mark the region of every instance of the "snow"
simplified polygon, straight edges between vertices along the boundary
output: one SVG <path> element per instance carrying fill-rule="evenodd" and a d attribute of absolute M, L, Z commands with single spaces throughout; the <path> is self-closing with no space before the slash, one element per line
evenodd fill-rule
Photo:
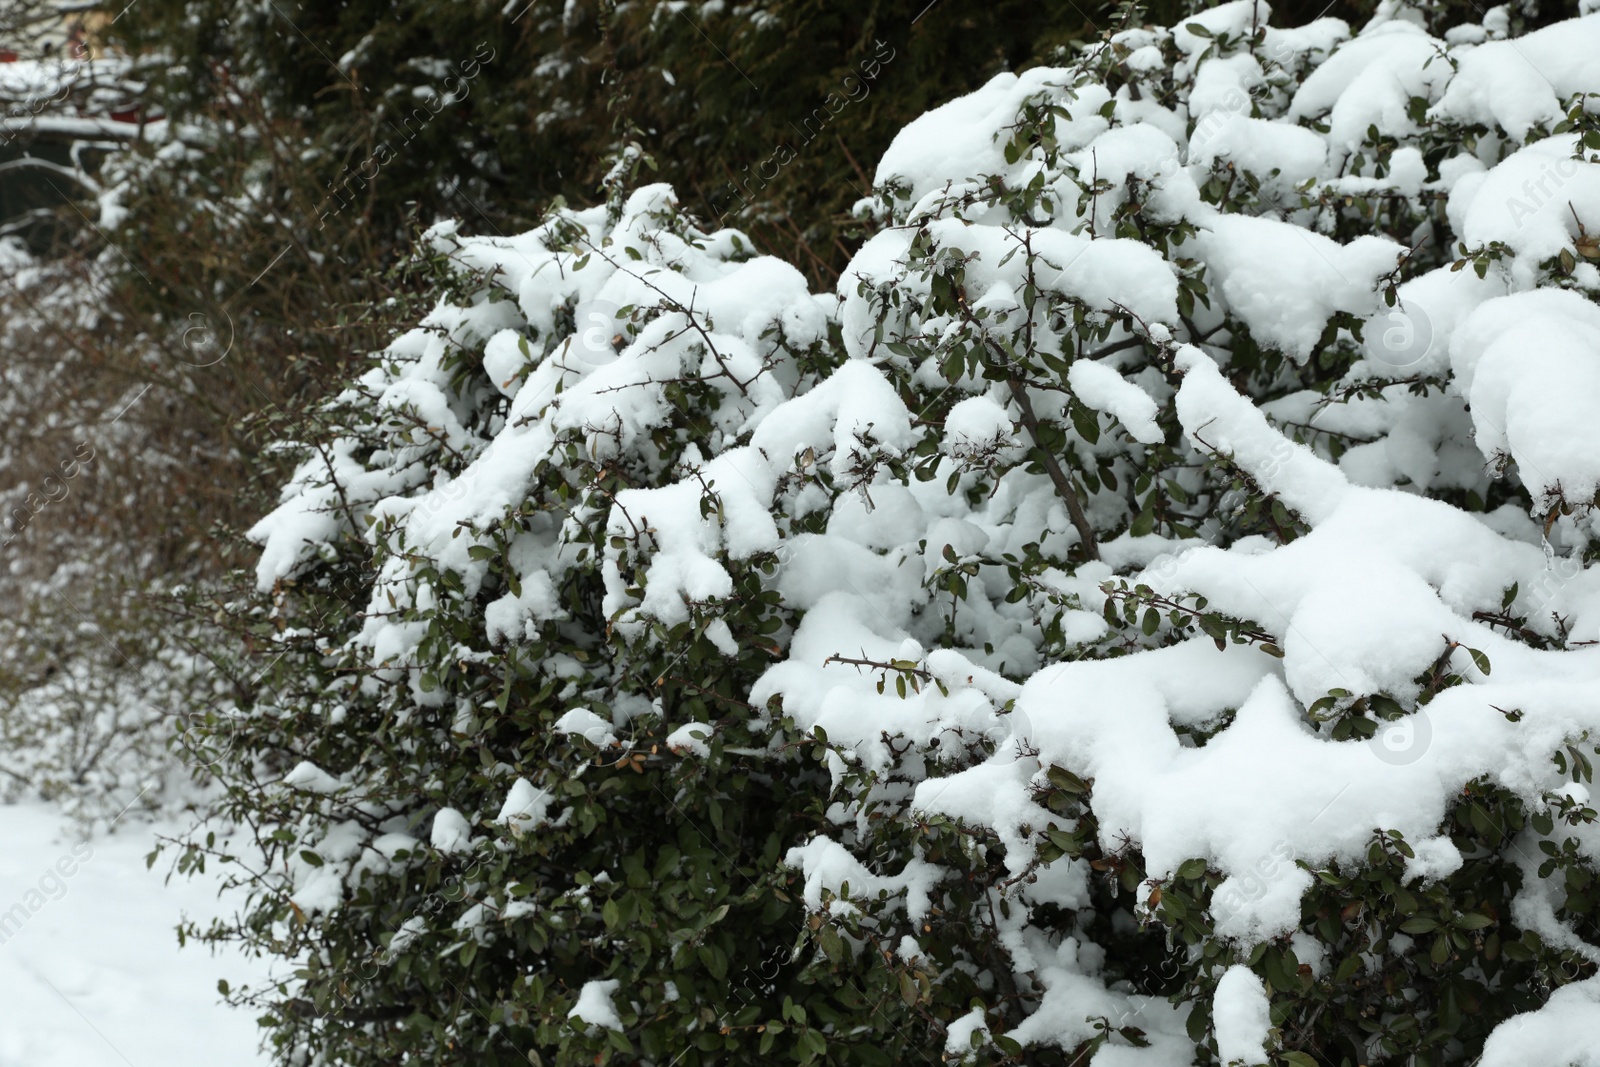
<path fill-rule="evenodd" d="M 518 778 L 513 784 L 500 811 L 496 817 L 496 823 L 510 826 L 514 833 L 523 833 L 546 822 L 548 806 L 555 797 L 544 789 L 534 786 L 524 778 Z"/>
<path fill-rule="evenodd" d="M 1307 180 L 1321 175 L 1326 164 L 1327 146 L 1322 137 L 1307 129 L 1250 117 L 1246 114 L 1225 114 L 1211 113 L 1201 119 L 1190 142 L 1188 161 L 1210 169 L 1218 159 L 1228 161 L 1260 180 L 1267 180 L 1277 171 L 1275 185 L 1282 195 Z"/>
<path fill-rule="evenodd" d="M 1425 883 L 1445 878 L 1461 869 L 1464 861 L 1459 850 L 1449 838 L 1440 836 L 1416 842 L 1413 846 L 1414 856 L 1407 860 L 1402 881 L 1407 883 L 1419 879 Z"/>
<path fill-rule="evenodd" d="M 1492 41 L 1464 51 L 1458 69 L 1433 112 L 1466 124 L 1477 122 L 1500 125 L 1515 141 L 1522 141 L 1533 126 L 1551 127 L 1565 115 L 1564 102 L 1573 95 L 1592 91 L 1600 76 L 1600 21 L 1588 18 L 1563 21 L 1520 37 L 1514 41 Z"/>
<path fill-rule="evenodd" d="M 1160 443 L 1164 436 L 1155 419 L 1157 403 L 1139 387 L 1127 381 L 1113 368 L 1088 360 L 1079 360 L 1069 368 L 1068 381 L 1080 400 L 1090 407 L 1116 416 L 1136 440 L 1146 444 Z"/>
<path fill-rule="evenodd" d="M 618 980 L 594 980 L 586 982 L 582 988 L 576 1003 L 569 1013 L 568 1018 L 582 1021 L 593 1027 L 601 1027 L 620 1031 L 624 1027 L 612 1000 L 620 984 Z"/>
<path fill-rule="evenodd" d="M 874 180 L 875 187 L 897 180 L 910 180 L 909 199 L 915 203 L 942 187 L 947 180 L 963 179 L 973 174 L 1001 172 L 1006 169 L 1002 147 L 990 139 L 989 130 L 1012 122 L 1021 104 L 1053 74 L 1047 68 L 1037 68 L 1020 74 L 1001 74 L 977 91 L 934 110 L 912 121 L 897 134 L 881 159 Z M 1083 110 L 1092 113 L 1098 102 Z M 1093 125 L 1104 130 L 1104 121 Z"/>
<path fill-rule="evenodd" d="M 301 761 L 287 774 L 281 780 L 281 784 L 295 790 L 321 794 L 331 794 L 339 792 L 343 785 L 337 779 L 309 761 Z"/>
<path fill-rule="evenodd" d="M 1238 216 L 1217 216 L 1196 237 L 1199 250 L 1213 270 L 1222 295 L 1262 344 L 1280 349 L 1301 361 L 1308 357 L 1332 314 L 1340 310 L 1366 318 L 1378 307 L 1376 280 L 1394 269 L 1405 249 L 1390 240 L 1368 235 L 1344 245 L 1304 228 L 1272 219 Z"/>
<path fill-rule="evenodd" d="M 1537 1011 L 1516 1017 L 1499 1027 L 1486 1043 L 1479 1063 L 1481 1067 L 1534 1067 L 1563 1062 L 1572 1067 L 1595 1067 L 1600 1064 L 1600 1044 L 1575 1042 L 1575 1035 L 1594 1033 L 1595 1019 L 1600 1016 L 1600 976 L 1561 987 L 1554 992 L 1547 1003 Z"/>
<path fill-rule="evenodd" d="M 446 853 L 458 852 L 469 848 L 472 842 L 470 825 L 462 814 L 454 809 L 446 807 L 439 810 L 434 816 L 430 841 L 434 848 Z"/>
<path fill-rule="evenodd" d="M 691 722 L 674 729 L 667 737 L 665 743 L 669 750 L 682 753 L 688 753 L 704 758 L 709 756 L 711 750 L 705 741 L 713 734 L 713 726 L 699 722 Z"/>
<path fill-rule="evenodd" d="M 1600 401 L 1600 308 L 1571 291 L 1541 290 L 1489 300 L 1469 316 L 1451 345 L 1451 367 L 1472 409 L 1475 441 L 1487 459 L 1509 452 L 1526 480 L 1540 491 L 1540 498 L 1562 496 L 1572 501 L 1592 498 L 1600 484 L 1600 425 L 1592 417 Z"/>
<path fill-rule="evenodd" d="M 978 458 L 987 452 L 997 452 L 1004 457 L 1018 449 L 1015 443 L 1016 428 L 1005 408 L 988 397 L 976 396 L 960 400 L 946 413 L 944 446 L 946 453 L 957 458 Z"/>
<path fill-rule="evenodd" d="M 1269 1001 L 1262 980 L 1247 967 L 1237 964 L 1228 968 L 1218 982 L 1214 998 L 1213 1011 L 1219 1056 L 1223 1063 L 1263 1064 L 1268 1061 L 1266 1045 L 1270 1023 Z"/>
<path fill-rule="evenodd" d="M 1398 287 L 1396 305 L 1380 307 L 1367 321 L 1363 335 L 1369 370 L 1375 376 L 1392 375 L 1400 371 L 1419 374 L 1438 374 L 1448 369 L 1451 338 L 1472 310 L 1494 297 L 1506 295 L 1506 281 L 1497 273 L 1480 278 L 1473 270 L 1452 271 L 1447 268 L 1435 270 L 1404 282 Z"/>
<path fill-rule="evenodd" d="M 987 1042 L 989 1035 L 989 1028 L 982 1008 L 975 1008 L 970 1013 L 955 1020 L 947 1027 L 945 1051 L 948 1056 L 960 1057 L 971 1053 L 973 1049 Z"/>
<path fill-rule="evenodd" d="M 1420 28 L 1408 22 L 1388 21 L 1371 27 L 1342 45 L 1312 71 L 1297 89 L 1288 113 L 1292 119 L 1321 116 L 1335 109 L 1351 90 L 1365 84 L 1394 85 L 1402 94 L 1432 99 L 1450 74 L 1447 64 L 1430 63 L 1438 45 Z M 1360 116 L 1352 115 L 1341 125 L 1352 128 Z M 1349 139 L 1343 129 L 1332 138 L 1339 142 Z"/>
<path fill-rule="evenodd" d="M 165 824 L 142 825 L 125 818 L 112 834 L 85 839 L 66 825 L 49 805 L 31 803 L 0 806 L 0 825 L 6 845 L 0 864 L 0 985 L 8 994 L 6 1026 L 0 1030 L 0 1062 L 43 1067 L 125 1067 L 129 1064 L 211 1067 L 216 1064 L 265 1064 L 253 1013 L 221 1004 L 216 982 L 224 978 L 236 987 L 267 978 L 264 963 L 228 952 L 215 957 L 193 944 L 180 950 L 173 927 L 185 916 L 203 923 L 230 911 L 227 898 L 218 900 L 216 876 L 176 877 L 165 885 L 166 862 L 145 868 L 154 832 L 179 833 L 181 828 Z M 18 906 L 28 914 L 18 925 Z"/>
<path fill-rule="evenodd" d="M 616 736 L 612 731 L 612 724 L 589 709 L 581 708 L 574 708 L 561 716 L 553 725 L 558 733 L 580 736 L 590 743 L 604 748 L 615 742 Z"/>
<path fill-rule="evenodd" d="M 1500 242 L 1516 252 L 1510 275 L 1520 288 L 1532 288 L 1537 263 L 1563 253 L 1581 259 L 1577 244 L 1583 220 L 1600 220 L 1600 166 L 1579 151 L 1576 136 L 1563 135 L 1542 139 L 1517 151 L 1490 169 L 1466 175 L 1451 189 L 1447 209 L 1451 224 L 1467 247 L 1478 248 Z"/>

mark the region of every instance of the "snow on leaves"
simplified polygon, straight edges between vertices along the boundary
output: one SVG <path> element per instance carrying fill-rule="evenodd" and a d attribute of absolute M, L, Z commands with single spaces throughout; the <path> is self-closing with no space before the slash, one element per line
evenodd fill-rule
<path fill-rule="evenodd" d="M 1394 3 L 1357 34 L 1330 18 L 1293 31 L 1269 27 L 1267 6 L 1241 0 L 1169 29 L 1125 28 L 1071 66 L 1005 76 L 909 125 L 892 144 L 858 213 L 876 226 L 831 296 L 810 295 L 792 267 L 751 253 L 738 233 L 700 231 L 659 185 L 506 240 L 430 232 L 459 288 L 338 402 L 348 430 L 310 453 L 277 511 L 256 527 L 262 589 L 313 570 L 349 534 L 371 549 L 371 602 L 347 649 L 422 707 L 447 700 L 448 661 L 488 663 L 549 631 L 582 629 L 595 654 L 658 657 L 702 639 L 731 660 L 756 647 L 771 658 L 737 711 L 779 764 L 807 737 L 830 780 L 829 833 L 786 845 L 820 951 L 831 959 L 878 940 L 910 1006 L 937 999 L 930 975 L 982 974 L 983 1006 L 937 1004 L 950 1050 L 1126 1047 L 1123 1062 L 1186 1063 L 1197 1040 L 1250 1060 L 1344 1040 L 1359 1058 L 1434 1049 L 1467 1026 L 1455 1001 L 1416 1007 L 1410 1023 L 1356 1039 L 1316 1022 L 1355 1002 L 1359 967 L 1434 971 L 1492 943 L 1537 983 L 1569 963 L 1590 989 L 1600 950 L 1581 916 L 1600 841 L 1567 793 L 1594 747 L 1600 603 L 1588 573 L 1600 487 L 1600 249 L 1594 137 L 1571 119 L 1600 84 L 1592 47 L 1600 15 L 1503 41 L 1487 26 L 1440 41 Z M 559 655 L 546 664 L 570 728 L 608 749 L 653 715 L 669 720 L 673 758 L 718 759 L 717 730 Z M 1495 901 L 1458 915 L 1444 896 L 1470 838 Z M 1131 930 L 1157 931 L 1182 982 L 1151 982 L 1128 971 Z M 539 826 L 560 787 L 519 777 L 505 808 Z M 572 1012 L 584 1022 L 621 1029 L 610 983 L 590 982 Z M 933 915 L 961 909 L 995 951 L 933 933 Z M 597 611 L 562 594 L 568 576 L 598 569 L 605 593 Z M 1592 1000 L 1563 992 L 1526 1025 L 1557 1014 L 1598 1024 Z M 473 821 L 439 814 L 434 847 L 465 848 Z M 1268 997 L 1303 997 L 1283 1027 L 1270 1027 Z M 427 619 L 447 610 L 463 636 L 443 644 Z M 1519 1062 L 1497 1033 L 1484 1063 Z M 1508 1012 L 1471 1019 L 1480 1044 Z"/>

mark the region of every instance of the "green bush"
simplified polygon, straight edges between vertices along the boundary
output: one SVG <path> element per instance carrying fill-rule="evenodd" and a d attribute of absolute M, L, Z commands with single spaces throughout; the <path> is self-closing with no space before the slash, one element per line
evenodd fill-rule
<path fill-rule="evenodd" d="M 283 445 L 299 464 L 276 509 L 249 533 L 262 550 L 252 585 L 201 609 L 239 628 L 223 670 L 245 682 L 196 739 L 220 760 L 225 795 L 177 863 L 226 863 L 252 894 L 242 920 L 195 934 L 242 941 L 294 965 L 277 985 L 228 993 L 259 1008 L 283 1063 L 896 1063 L 933 1055 L 988 1063 L 1437 1064 L 1591 1063 L 1596 1010 L 1592 772 L 1593 513 L 1600 491 L 1591 417 L 1600 289 L 1600 136 L 1585 43 L 1600 42 L 1600 15 L 1504 41 L 1497 17 L 1435 40 L 1413 10 L 1387 7 L 1360 36 L 1335 19 L 1279 30 L 1242 2 L 1191 15 L 1176 28 L 1129 26 L 1066 66 L 1009 75 L 906 126 L 860 219 L 871 232 L 832 296 L 734 230 L 705 225 L 621 156 L 603 206 L 555 209 L 526 234 L 465 237 L 454 222 L 429 228 L 418 264 L 439 301 Z"/>

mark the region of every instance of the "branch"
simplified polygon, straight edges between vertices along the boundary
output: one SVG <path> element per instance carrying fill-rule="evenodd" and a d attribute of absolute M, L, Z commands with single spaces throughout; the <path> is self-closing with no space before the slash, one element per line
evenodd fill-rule
<path fill-rule="evenodd" d="M 958 307 L 964 321 L 983 341 L 1008 371 L 1008 387 L 1017 403 L 1022 421 L 1056 491 L 1065 503 L 1071 520 L 1079 535 L 1088 559 L 1100 559 L 1094 531 L 1084 512 L 1072 479 L 1061 466 L 1056 456 L 1042 445 L 1040 424 L 1027 393 L 1027 388 L 1019 375 L 1021 370 L 973 316 L 963 287 L 956 292 Z M 1028 336 L 1024 347 L 1032 354 L 1032 323 L 1031 313 L 1026 324 Z M 1024 248 L 1028 251 L 1029 279 L 1032 284 L 1032 265 L 1031 244 L 1024 242 Z"/>
<path fill-rule="evenodd" d="M 390 1021 L 408 1017 L 417 1010 L 412 1006 L 389 1005 L 380 1007 L 364 1008 L 346 1008 L 342 1010 L 334 1010 L 329 1013 L 349 1021 L 357 1023 Z M 304 998 L 291 998 L 280 1005 L 290 1013 L 302 1018 L 320 1017 L 323 1013 L 318 1010 L 313 1002 Z"/>
<path fill-rule="evenodd" d="M 691 295 L 690 305 L 686 307 L 646 276 L 636 273 L 612 258 L 591 242 L 585 240 L 584 244 L 595 254 L 617 269 L 640 281 L 661 296 L 666 303 L 662 306 L 667 310 L 684 315 L 690 327 L 697 332 L 726 377 L 733 383 L 743 397 L 750 398 L 745 384 L 735 376 L 718 350 L 710 334 L 696 319 L 693 307 L 695 296 Z"/>
<path fill-rule="evenodd" d="M 1063 500 L 1089 559 L 1096 560 L 1100 558 L 1093 528 L 1086 517 L 1070 476 L 1064 471 L 1055 455 L 1041 445 L 1040 425 L 1032 407 L 1025 385 L 1018 378 L 1012 377 L 1008 379 L 1008 386 L 1018 406 L 1021 419 L 1031 438 L 1057 493 Z"/>
<path fill-rule="evenodd" d="M 103 191 L 101 186 L 81 172 L 38 157 L 26 156 L 0 164 L 0 173 L 15 168 L 35 168 L 48 170 L 71 179 L 98 196 Z"/>
<path fill-rule="evenodd" d="M 824 665 L 835 663 L 855 666 L 859 668 L 864 667 L 887 672 L 896 671 L 913 675 L 925 681 L 932 680 L 933 676 L 930 671 L 913 666 L 899 666 L 894 663 L 879 662 L 865 657 L 864 652 L 862 658 L 850 658 L 835 654 L 831 655 L 824 661 Z"/>

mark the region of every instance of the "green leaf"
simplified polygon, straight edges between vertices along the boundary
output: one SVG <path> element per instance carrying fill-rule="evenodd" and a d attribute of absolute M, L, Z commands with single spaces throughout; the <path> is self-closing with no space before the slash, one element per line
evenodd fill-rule
<path fill-rule="evenodd" d="M 1087 784 L 1076 775 L 1060 767 L 1052 766 L 1048 772 L 1048 777 L 1051 784 L 1064 791 L 1075 794 L 1082 794 L 1088 790 Z"/>
<path fill-rule="evenodd" d="M 1214 39 L 1214 34 L 1208 28 L 1201 24 L 1196 22 L 1185 23 L 1184 29 L 1192 35 L 1208 39 Z"/>
<path fill-rule="evenodd" d="M 1075 429 L 1084 440 L 1091 444 L 1097 443 L 1100 433 L 1098 418 L 1095 412 L 1080 403 L 1072 403 L 1070 407 L 1071 420 Z"/>
<path fill-rule="evenodd" d="M 1491 667 L 1489 658 L 1482 652 L 1476 649 L 1469 648 L 1468 652 L 1475 666 L 1480 672 L 1486 676 L 1490 674 Z"/>
<path fill-rule="evenodd" d="M 842 942 L 837 932 L 830 924 L 822 928 L 819 934 L 819 942 L 824 953 L 830 961 L 837 964 L 844 959 L 844 950 Z"/>
<path fill-rule="evenodd" d="M 827 1046 L 826 1037 L 817 1029 L 808 1029 L 801 1034 L 800 1041 L 807 1051 L 816 1057 L 825 1054 Z"/>

